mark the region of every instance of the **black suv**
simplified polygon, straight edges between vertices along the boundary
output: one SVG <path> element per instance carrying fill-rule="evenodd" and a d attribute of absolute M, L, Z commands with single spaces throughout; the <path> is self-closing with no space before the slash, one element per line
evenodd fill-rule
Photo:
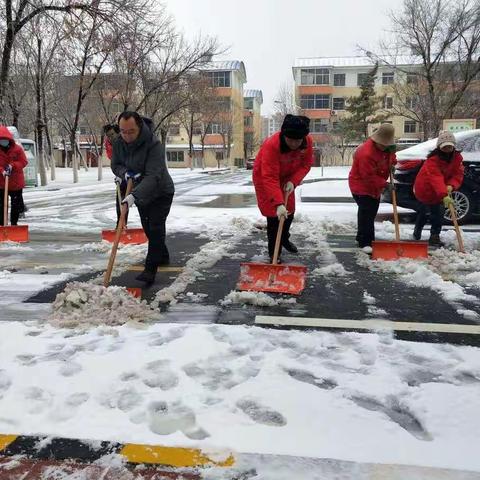
<path fill-rule="evenodd" d="M 457 143 L 457 147 L 462 153 L 465 170 L 463 182 L 459 190 L 452 193 L 454 200 L 458 220 L 460 224 L 467 223 L 480 214 L 480 129 L 454 133 Z M 394 175 L 394 180 L 397 192 L 397 201 L 399 206 L 417 211 L 419 203 L 413 193 L 413 186 L 415 179 L 429 152 L 435 150 L 437 139 L 433 139 L 406 149 L 397 153 L 397 164 Z M 382 196 L 382 200 L 391 204 L 391 194 L 386 190 Z M 446 209 L 445 216 L 446 223 L 451 223 L 449 211 Z"/>

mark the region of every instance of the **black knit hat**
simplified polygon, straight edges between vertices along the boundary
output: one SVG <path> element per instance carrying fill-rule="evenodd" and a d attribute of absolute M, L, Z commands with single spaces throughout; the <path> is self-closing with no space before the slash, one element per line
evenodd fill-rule
<path fill-rule="evenodd" d="M 308 117 L 304 116 L 298 115 L 287 114 L 284 119 L 281 129 L 281 133 L 286 137 L 294 139 L 302 139 L 309 134 L 309 125 L 310 121 Z"/>

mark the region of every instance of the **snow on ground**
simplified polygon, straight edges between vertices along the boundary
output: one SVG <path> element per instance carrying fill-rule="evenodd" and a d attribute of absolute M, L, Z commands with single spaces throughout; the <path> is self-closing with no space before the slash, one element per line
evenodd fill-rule
<path fill-rule="evenodd" d="M 395 340 L 387 333 L 370 334 L 281 331 L 242 326 L 153 324 L 140 329 L 124 326 L 105 329 L 97 328 L 73 337 L 68 331 L 34 323 L 0 322 L 0 395 L 1 399 L 0 430 L 4 433 L 36 433 L 102 440 L 202 447 L 206 449 L 230 449 L 241 452 L 272 453 L 368 462 L 408 464 L 457 468 L 480 471 L 480 458 L 477 451 L 480 422 L 478 399 L 480 392 L 480 354 L 477 348 L 403 342 Z"/>

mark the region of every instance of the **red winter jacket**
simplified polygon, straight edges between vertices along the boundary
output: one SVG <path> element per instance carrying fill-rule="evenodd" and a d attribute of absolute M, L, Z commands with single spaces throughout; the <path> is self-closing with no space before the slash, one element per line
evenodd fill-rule
<path fill-rule="evenodd" d="M 267 217 L 276 217 L 276 207 L 284 203 L 284 192 L 283 188 L 287 182 L 291 181 L 296 188 L 299 185 L 310 170 L 313 163 L 313 142 L 310 134 L 306 138 L 306 148 L 282 153 L 280 149 L 280 131 L 265 140 L 258 153 L 254 163 L 253 174 L 253 181 L 256 193 L 258 206 L 262 214 Z M 286 208 L 289 213 L 294 213 L 295 209 L 295 195 L 293 191 L 289 197 Z"/>
<path fill-rule="evenodd" d="M 9 130 L 4 126 L 0 126 L 0 139 L 8 139 L 10 142 L 10 146 L 6 151 L 0 147 L 0 189 L 5 189 L 5 178 L 3 173 L 6 166 L 11 164 L 12 170 L 9 180 L 9 191 L 22 190 L 25 186 L 25 181 L 23 169 L 28 163 L 25 153 L 22 147 L 15 143 L 13 136 Z"/>
<path fill-rule="evenodd" d="M 386 186 L 389 175 L 390 167 L 396 164 L 396 157 L 394 153 L 389 153 L 382 151 L 376 147 L 372 139 L 367 139 L 364 143 L 357 148 L 353 156 L 353 164 L 349 174 L 349 186 L 352 194 L 370 196 L 378 199 L 381 195 L 382 191 Z"/>
<path fill-rule="evenodd" d="M 449 161 L 442 160 L 437 154 L 433 155 L 427 158 L 416 177 L 414 185 L 414 193 L 417 199 L 424 204 L 431 205 L 439 204 L 447 194 L 447 185 L 451 185 L 455 191 L 462 185 L 464 175 L 463 158 L 459 152 L 455 152 L 453 159 Z"/>
<path fill-rule="evenodd" d="M 112 158 L 113 151 L 113 147 L 108 137 L 105 137 L 104 143 L 106 152 L 106 154 L 109 160 L 113 159 Z"/>

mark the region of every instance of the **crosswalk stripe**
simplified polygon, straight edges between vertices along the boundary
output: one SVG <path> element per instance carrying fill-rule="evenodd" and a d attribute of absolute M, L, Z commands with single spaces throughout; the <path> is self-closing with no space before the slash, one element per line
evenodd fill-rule
<path fill-rule="evenodd" d="M 255 319 L 255 324 L 262 325 L 268 325 L 329 328 L 347 330 L 364 330 L 373 331 L 383 329 L 398 331 L 427 332 L 434 333 L 444 333 L 467 334 L 480 335 L 480 325 L 454 324 L 411 322 L 404 322 L 372 319 L 358 320 L 319 318 L 297 317 L 273 316 L 264 316 L 258 315 Z"/>

